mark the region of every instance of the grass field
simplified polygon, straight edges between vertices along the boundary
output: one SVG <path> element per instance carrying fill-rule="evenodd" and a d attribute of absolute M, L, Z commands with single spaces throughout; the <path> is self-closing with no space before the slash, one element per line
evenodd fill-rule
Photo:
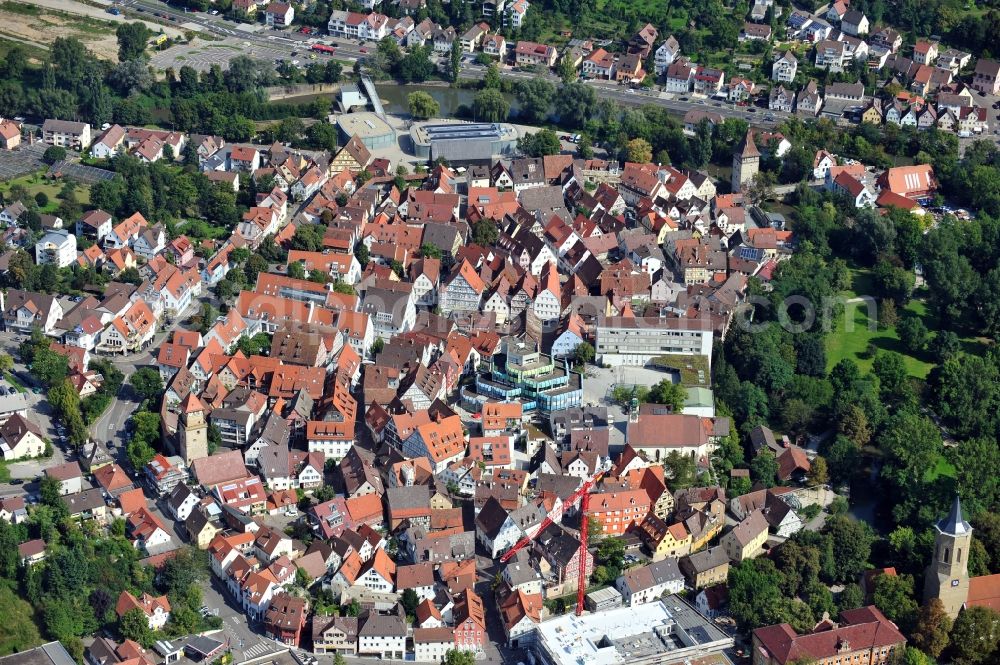
<path fill-rule="evenodd" d="M 60 201 L 57 197 L 63 186 L 63 182 L 56 180 L 50 180 L 44 177 L 44 171 L 26 175 L 0 184 L 0 191 L 6 196 L 14 185 L 19 184 L 26 188 L 31 197 L 40 192 L 45 193 L 48 198 L 48 204 L 38 210 L 42 213 L 53 213 L 58 207 Z M 89 187 L 85 185 L 78 185 L 75 191 L 77 201 L 84 205 L 89 204 Z M 70 223 L 74 220 L 63 220 Z"/>
<path fill-rule="evenodd" d="M 829 370 L 845 357 L 855 361 L 864 372 L 870 370 L 873 358 L 869 351 L 870 344 L 881 350 L 899 352 L 903 357 L 909 376 L 924 380 L 934 365 L 925 358 L 917 357 L 908 353 L 902 346 L 895 328 L 870 330 L 869 325 L 868 308 L 865 303 L 848 303 L 844 314 L 833 321 L 833 328 L 826 337 L 826 350 Z M 870 271 L 851 269 L 851 288 L 841 294 L 848 298 L 854 298 L 876 293 Z M 926 302 L 917 296 L 899 311 L 899 317 L 915 316 L 921 318 L 928 329 L 933 332 L 937 326 L 934 318 L 928 314 Z M 962 338 L 961 342 L 968 353 L 984 353 L 984 344 L 976 338 Z"/>
<path fill-rule="evenodd" d="M 880 350 L 893 351 L 902 354 L 908 375 L 923 380 L 934 365 L 907 354 L 903 348 L 895 328 L 870 330 L 867 307 L 862 303 L 848 304 L 845 316 L 836 318 L 833 328 L 826 338 L 826 347 L 829 370 L 843 359 L 848 358 L 856 362 L 863 371 L 870 370 L 873 358 L 869 353 L 869 345 L 872 344 Z M 915 303 L 910 303 L 905 311 L 909 311 Z M 854 330 L 849 329 L 849 322 Z"/>
<path fill-rule="evenodd" d="M 925 479 L 927 482 L 931 482 L 942 476 L 952 478 L 954 478 L 956 474 L 956 468 L 943 456 L 939 456 L 936 463 L 925 475 Z"/>

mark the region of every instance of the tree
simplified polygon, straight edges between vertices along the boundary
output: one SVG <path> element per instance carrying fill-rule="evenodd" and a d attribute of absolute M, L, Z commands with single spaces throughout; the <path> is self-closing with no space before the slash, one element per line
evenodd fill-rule
<path fill-rule="evenodd" d="M 813 486 L 824 485 L 829 482 L 828 468 L 826 460 L 822 456 L 817 456 L 812 462 L 808 480 L 808 484 Z"/>
<path fill-rule="evenodd" d="M 427 80 L 434 74 L 434 65 L 431 61 L 429 56 L 430 52 L 430 46 L 412 48 L 409 53 L 401 59 L 395 73 L 400 80 L 405 83 L 419 83 Z"/>
<path fill-rule="evenodd" d="M 838 609 L 842 612 L 846 610 L 856 609 L 865 606 L 865 597 L 863 589 L 856 583 L 852 583 L 846 585 L 840 593 L 837 600 Z"/>
<path fill-rule="evenodd" d="M 601 540 L 598 546 L 596 554 L 596 561 L 604 565 L 620 570 L 624 562 L 625 552 L 625 543 L 621 538 L 613 537 L 609 537 Z"/>
<path fill-rule="evenodd" d="M 909 384 L 907 371 L 902 355 L 894 352 L 879 352 L 873 362 L 872 372 L 879 378 L 879 386 L 880 394 L 887 403 L 896 404 L 909 400 L 912 395 Z"/>
<path fill-rule="evenodd" d="M 461 41 L 457 39 L 455 39 L 452 44 L 450 55 L 449 72 L 449 80 L 453 83 L 457 82 L 461 71 L 462 48 Z"/>
<path fill-rule="evenodd" d="M 130 377 L 129 382 L 140 398 L 144 400 L 157 398 L 162 392 L 164 388 L 161 376 L 157 370 L 149 367 L 143 367 L 138 370 Z"/>
<path fill-rule="evenodd" d="M 442 250 L 435 245 L 430 243 L 423 243 L 420 248 L 420 254 L 422 258 L 441 259 L 442 255 Z"/>
<path fill-rule="evenodd" d="M 764 448 L 755 456 L 750 465 L 751 474 L 754 480 L 763 484 L 767 487 L 772 487 L 778 483 L 777 473 L 779 469 L 775 454 L 769 450 Z"/>
<path fill-rule="evenodd" d="M 917 354 L 923 351 L 929 340 L 929 332 L 921 319 L 916 316 L 909 316 L 903 318 L 897 325 L 896 329 L 901 343 L 910 353 Z"/>
<path fill-rule="evenodd" d="M 149 627 L 148 618 L 140 608 L 136 607 L 127 611 L 119 620 L 119 632 L 123 638 L 132 640 L 147 648 L 151 647 L 155 639 L 152 631 Z"/>
<path fill-rule="evenodd" d="M 763 201 L 774 198 L 773 181 L 773 175 L 766 172 L 759 172 L 744 186 L 744 195 L 747 200 L 754 205 L 758 205 Z"/>
<path fill-rule="evenodd" d="M 541 78 L 533 78 L 518 82 L 515 88 L 515 95 L 519 103 L 520 113 L 528 123 L 536 124 L 544 121 L 550 112 L 555 94 L 555 87 L 546 80 Z"/>
<path fill-rule="evenodd" d="M 440 111 L 440 105 L 428 92 L 418 91 L 408 94 L 408 105 L 410 113 L 414 118 L 425 119 L 439 115 Z"/>
<path fill-rule="evenodd" d="M 60 481 L 47 474 L 42 476 L 39 485 L 39 498 L 41 503 L 46 506 L 55 507 L 62 505 L 62 494 Z"/>
<path fill-rule="evenodd" d="M 1000 506 L 1000 478 L 996 471 L 1000 466 L 1000 445 L 995 438 L 980 437 L 964 441 L 958 445 L 947 449 L 946 454 L 948 459 L 955 467 L 957 484 L 965 507 L 971 515 L 977 515 Z"/>
<path fill-rule="evenodd" d="M 593 346 L 589 343 L 584 341 L 577 345 L 574 350 L 574 358 L 577 363 L 583 365 L 593 361 L 596 352 Z"/>
<path fill-rule="evenodd" d="M 830 536 L 831 540 L 834 570 L 830 571 L 834 581 L 844 582 L 856 579 L 858 575 L 866 569 L 871 552 L 871 548 L 875 539 L 870 526 L 863 522 L 857 522 L 843 515 L 837 515 L 828 519 L 823 533 Z"/>
<path fill-rule="evenodd" d="M 554 111 L 559 117 L 563 125 L 575 128 L 582 128 L 588 120 L 596 115 L 597 98 L 594 88 L 578 81 L 561 85 L 555 97 Z"/>
<path fill-rule="evenodd" d="M 473 224 L 472 229 L 472 239 L 475 244 L 485 247 L 490 247 L 494 244 L 500 235 L 495 223 L 490 219 L 481 219 Z"/>
<path fill-rule="evenodd" d="M 52 164 L 64 160 L 67 154 L 66 149 L 60 146 L 54 146 L 54 145 L 45 149 L 43 156 L 43 160 L 48 164 Z"/>
<path fill-rule="evenodd" d="M 687 397 L 687 391 L 680 383 L 674 383 L 668 379 L 664 379 L 653 386 L 649 393 L 649 402 L 666 406 L 673 412 L 680 412 Z"/>
<path fill-rule="evenodd" d="M 914 598 L 914 583 L 912 575 L 887 575 L 883 574 L 876 577 L 874 581 L 873 602 L 891 621 L 902 627 L 910 626 L 915 619 L 917 611 L 917 604 Z"/>
<path fill-rule="evenodd" d="M 518 141 L 518 147 L 521 152 L 530 157 L 540 157 L 558 154 L 561 150 L 561 143 L 555 132 L 546 128 L 537 132 L 522 136 Z"/>
<path fill-rule="evenodd" d="M 477 92 L 473 100 L 472 107 L 474 117 L 478 120 L 488 122 L 500 122 L 506 120 L 508 116 L 510 108 L 509 104 L 502 94 L 498 90 L 492 89 L 484 89 Z"/>
<path fill-rule="evenodd" d="M 957 665 L 977 665 L 996 662 L 996 657 L 1000 648 L 1000 613 L 987 607 L 975 606 L 963 610 L 955 620 L 950 636 L 951 647 L 950 652 Z"/>
<path fill-rule="evenodd" d="M 663 459 L 663 464 L 665 476 L 672 481 L 670 486 L 680 489 L 692 486 L 696 478 L 696 469 L 694 460 L 688 455 L 676 451 L 672 451 Z"/>
<path fill-rule="evenodd" d="M 482 87 L 485 88 L 496 89 L 500 89 L 502 85 L 502 82 L 499 69 L 496 63 L 491 61 L 487 67 L 486 71 L 484 74 Z"/>
<path fill-rule="evenodd" d="M 796 336 L 795 342 L 796 360 L 796 367 L 798 372 L 807 376 L 822 377 L 826 375 L 826 356 L 823 338 L 817 335 L 803 334 Z"/>
<path fill-rule="evenodd" d="M 119 49 L 119 61 L 124 62 L 137 59 L 144 58 L 146 46 L 150 39 L 151 35 L 150 31 L 144 23 L 138 21 L 130 23 L 123 23 L 117 27 L 116 33 Z"/>
<path fill-rule="evenodd" d="M 475 654 L 471 651 L 450 649 L 445 653 L 444 665 L 475 665 Z"/>
<path fill-rule="evenodd" d="M 866 445 L 870 440 L 872 435 L 866 414 L 860 407 L 855 404 L 850 404 L 842 416 L 838 424 L 838 431 L 850 440 L 860 447 Z"/>
<path fill-rule="evenodd" d="M 945 361 L 954 356 L 961 350 L 961 341 L 957 334 L 952 331 L 945 330 L 937 332 L 929 344 L 929 350 L 938 364 L 943 364 Z"/>
<path fill-rule="evenodd" d="M 571 59 L 567 57 L 562 57 L 556 67 L 556 73 L 564 84 L 573 83 L 577 78 L 577 70 Z"/>
<path fill-rule="evenodd" d="M 420 600 L 415 590 L 411 589 L 406 589 L 403 593 L 400 600 L 406 615 L 411 616 L 415 614 L 415 611 L 420 602 Z"/>
<path fill-rule="evenodd" d="M 367 246 L 362 242 L 358 242 L 355 247 L 355 256 L 363 269 L 368 263 L 370 259 L 370 251 Z"/>
<path fill-rule="evenodd" d="M 938 658 L 949 643 L 949 637 L 953 624 L 952 620 L 945 612 L 942 602 L 937 598 L 932 598 L 919 609 L 916 618 L 914 628 L 910 636 L 913 645 L 933 657 Z"/>
<path fill-rule="evenodd" d="M 745 560 L 734 566 L 730 567 L 728 581 L 730 612 L 741 630 L 763 625 L 768 625 L 785 621 L 784 613 L 782 608 L 781 573 L 777 570 L 773 561 L 766 557 Z"/>
<path fill-rule="evenodd" d="M 649 142 L 642 138 L 636 138 L 627 142 L 625 150 L 627 161 L 635 163 L 640 163 L 644 164 L 652 161 L 652 147 Z"/>

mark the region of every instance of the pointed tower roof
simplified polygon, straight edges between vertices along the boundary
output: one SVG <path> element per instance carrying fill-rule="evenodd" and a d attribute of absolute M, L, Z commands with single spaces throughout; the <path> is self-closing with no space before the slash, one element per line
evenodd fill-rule
<path fill-rule="evenodd" d="M 744 158 L 760 157 L 760 153 L 755 144 L 753 137 L 752 130 L 749 130 L 740 145 L 737 147 L 736 154 L 740 155 Z"/>
<path fill-rule="evenodd" d="M 951 535 L 965 535 L 971 533 L 972 529 L 971 525 L 963 519 L 960 501 L 960 497 L 956 494 L 953 504 L 949 513 L 946 517 L 937 523 L 936 527 L 940 532 Z"/>
<path fill-rule="evenodd" d="M 181 412 L 185 414 L 206 410 L 205 406 L 199 398 L 192 392 L 188 394 L 188 395 L 180 405 Z"/>

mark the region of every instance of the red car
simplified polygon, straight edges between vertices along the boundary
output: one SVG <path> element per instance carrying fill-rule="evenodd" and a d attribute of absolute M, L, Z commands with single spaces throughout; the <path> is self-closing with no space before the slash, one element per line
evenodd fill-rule
<path fill-rule="evenodd" d="M 367 54 L 368 52 L 367 48 L 362 47 L 362 48 L 358 49 L 361 54 Z"/>

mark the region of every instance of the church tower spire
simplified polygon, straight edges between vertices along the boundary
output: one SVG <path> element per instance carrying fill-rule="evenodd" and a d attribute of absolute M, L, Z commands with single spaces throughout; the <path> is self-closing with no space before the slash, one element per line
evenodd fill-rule
<path fill-rule="evenodd" d="M 967 567 L 969 551 L 971 546 L 972 526 L 963 518 L 959 495 L 956 496 L 948 515 L 935 525 L 936 536 L 934 558 L 926 571 L 924 594 L 924 603 L 935 597 L 940 599 L 947 614 L 954 619 L 965 604 L 969 590 L 969 579 Z"/>

